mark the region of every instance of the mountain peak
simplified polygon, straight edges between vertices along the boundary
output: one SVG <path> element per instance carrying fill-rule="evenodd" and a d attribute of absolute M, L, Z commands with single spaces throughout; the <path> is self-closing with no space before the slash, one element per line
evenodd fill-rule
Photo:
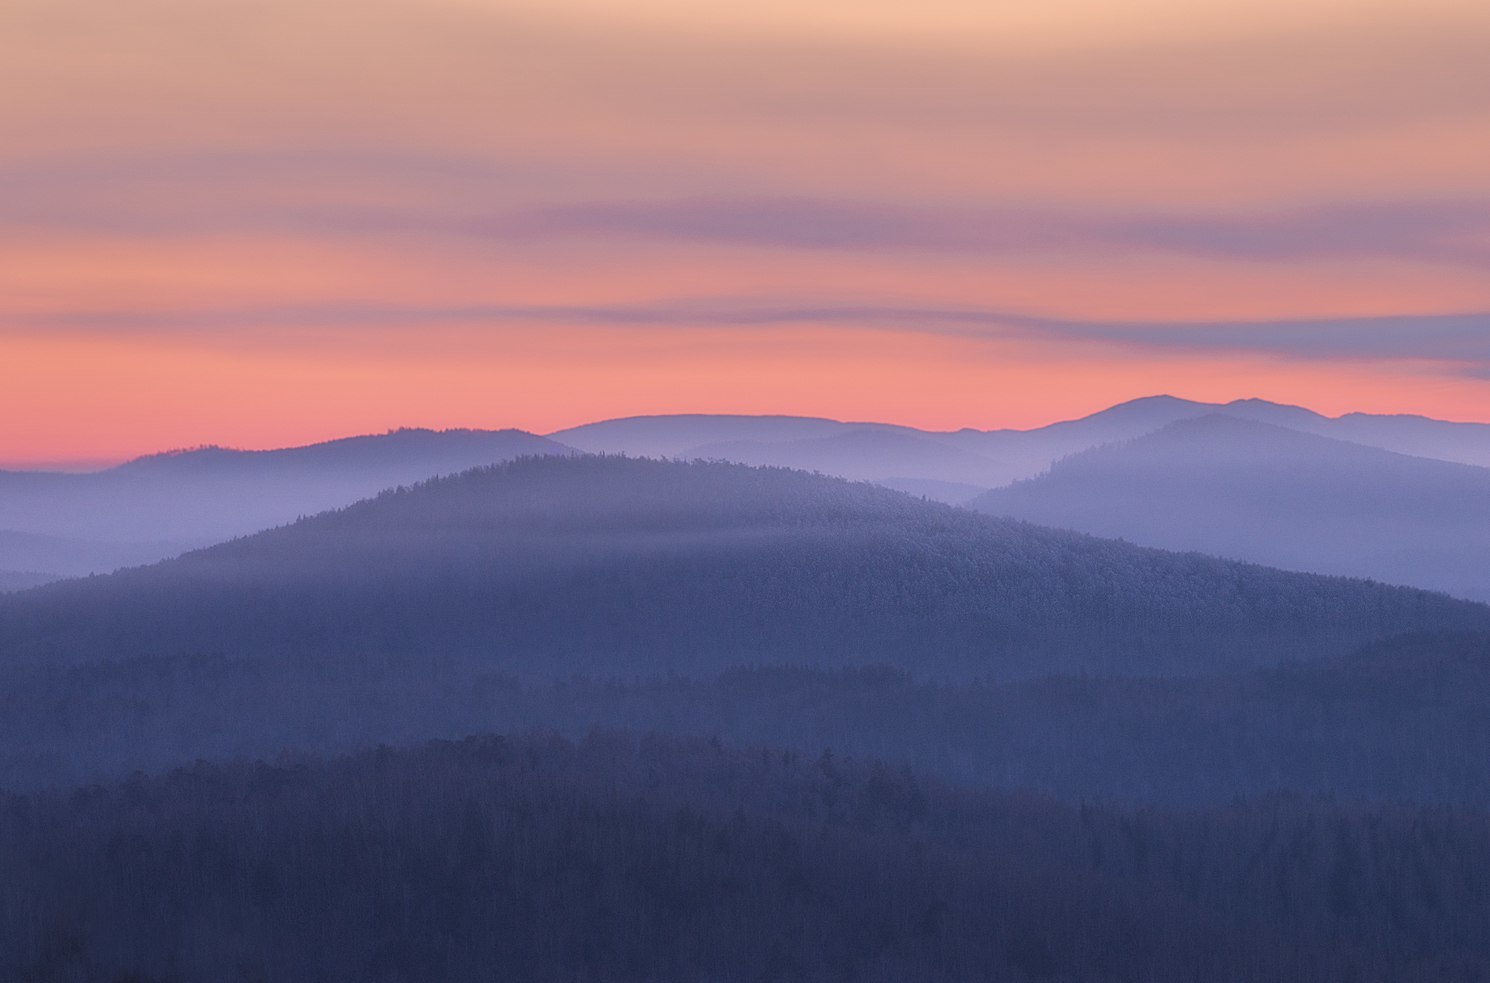
<path fill-rule="evenodd" d="M 1164 393 L 1139 397 L 1118 403 L 1096 414 L 1119 412 L 1149 408 L 1155 409 L 1170 408 L 1197 408 L 1218 405 L 1209 403 L 1204 403 Z"/>
<path fill-rule="evenodd" d="M 1266 420 L 1285 420 L 1311 425 L 1315 425 L 1327 422 L 1330 418 L 1308 408 L 1290 404 L 1285 404 L 1258 398 L 1245 398 L 1232 401 L 1224 405 L 1227 410 L 1238 411 Z"/>

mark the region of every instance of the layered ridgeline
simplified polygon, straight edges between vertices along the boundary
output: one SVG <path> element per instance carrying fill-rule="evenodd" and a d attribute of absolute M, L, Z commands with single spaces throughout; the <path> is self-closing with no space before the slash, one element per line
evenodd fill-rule
<path fill-rule="evenodd" d="M 148 456 L 96 473 L 0 472 L 0 569 L 26 572 L 56 579 L 152 562 L 198 547 L 254 532 L 363 499 L 385 489 L 529 455 L 574 453 L 553 441 L 520 431 L 403 430 L 272 451 L 244 451 L 213 447 Z"/>
<path fill-rule="evenodd" d="M 156 455 L 93 474 L 0 472 L 0 572 L 0 590 L 148 562 L 350 503 L 384 489 L 529 454 L 565 454 L 573 450 L 783 466 L 876 483 L 943 501 L 965 503 L 982 492 L 1042 473 L 1055 461 L 1096 447 L 1148 435 L 1176 422 L 1216 414 L 1430 458 L 1490 465 L 1490 426 L 1358 413 L 1334 419 L 1302 409 L 1252 399 L 1213 405 L 1160 396 L 1127 402 L 1087 417 L 1029 430 L 930 432 L 903 426 L 778 416 L 674 416 L 619 419 L 581 426 L 543 438 L 518 431 L 403 430 L 281 450 L 247 452 L 215 448 Z M 25 543 L 22 536 L 43 537 L 47 543 Z"/>
<path fill-rule="evenodd" d="M 468 657 L 505 672 L 553 676 L 578 671 L 618 675 L 708 671 L 741 664 L 780 663 L 827 667 L 889 663 L 921 674 L 1007 677 L 1077 669 L 1107 673 L 1186 673 L 1338 655 L 1367 640 L 1414 630 L 1490 627 L 1490 609 L 1419 591 L 1280 572 L 1194 555 L 1176 555 L 981 516 L 878 488 L 784 470 L 595 457 L 530 459 L 435 481 L 156 565 L 0 598 L 0 649 L 7 662 L 83 662 L 184 654 Z"/>
<path fill-rule="evenodd" d="M 1302 408 L 1249 398 L 1219 405 L 1156 395 L 1123 403 L 1088 416 L 1032 429 L 930 431 L 879 423 L 844 422 L 818 418 L 771 416 L 686 415 L 623 418 L 589 424 L 549 435 L 580 450 L 641 456 L 714 459 L 807 469 L 841 477 L 874 481 L 939 500 L 961 504 L 982 491 L 1039 474 L 1064 457 L 1107 444 L 1131 440 L 1184 420 L 1220 415 L 1423 457 L 1490 467 L 1490 425 L 1446 422 L 1422 417 L 1353 413 L 1334 419 Z"/>
<path fill-rule="evenodd" d="M 1182 813 L 1117 811 L 944 786 L 906 769 L 834 755 L 597 734 L 577 745 L 547 737 L 476 739 L 404 750 L 379 749 L 348 760 L 197 766 L 160 778 L 31 797 L 0 795 L 0 977 L 9 980 L 375 981 L 784 980 L 803 981 L 1150 981 L 1154 983 L 1420 983 L 1479 979 L 1490 960 L 1490 901 L 1481 876 L 1490 866 L 1490 822 L 1484 813 L 1400 806 L 1369 815 L 1339 805 L 1279 798 Z"/>
<path fill-rule="evenodd" d="M 1144 437 L 1091 450 L 1059 462 L 1047 474 L 978 496 L 969 506 L 986 512 L 1170 549 L 1193 550 L 1291 569 L 1363 577 L 1436 589 L 1480 600 L 1490 599 L 1490 469 L 1415 457 L 1260 423 L 1216 415 L 1179 422 Z"/>
<path fill-rule="evenodd" d="M 1027 431 L 966 429 L 944 432 L 873 422 L 846 422 L 820 418 L 783 416 L 675 415 L 636 417 L 602 421 L 557 432 L 549 436 L 583 451 L 690 460 L 699 459 L 802 469 L 855 480 L 867 480 L 945 502 L 962 503 L 984 490 L 1037 474 L 1060 457 L 1091 447 L 1149 432 L 1199 410 L 1200 405 L 1163 396 L 1124 403 L 1091 416 Z"/>
<path fill-rule="evenodd" d="M 1370 641 L 1422 630 L 1490 629 L 1490 609 L 1439 595 L 1152 550 L 992 518 L 865 485 L 774 469 L 592 457 L 546 457 L 445 478 L 160 564 L 0 597 L 0 788 L 63 784 L 203 758 L 271 756 L 286 748 L 337 750 L 538 725 L 581 734 L 594 724 L 847 748 L 916 763 L 958 780 L 1032 786 L 1075 797 L 1138 795 L 1181 802 L 1286 786 L 1368 797 L 1412 788 L 1439 801 L 1479 800 L 1486 785 L 1440 748 L 1481 746 L 1471 709 L 1434 725 L 1434 708 L 1393 681 L 1382 692 L 1405 695 L 1397 718 L 1346 702 L 1321 720 L 1311 700 L 1287 702 L 1246 671 L 1300 659 L 1326 667 L 1314 694 L 1330 691 L 1331 661 Z M 1352 715 L 1378 723 L 1388 744 L 1397 719 L 1412 746 L 1391 773 L 1354 766 Z M 1292 739 L 1317 736 L 1313 758 Z"/>

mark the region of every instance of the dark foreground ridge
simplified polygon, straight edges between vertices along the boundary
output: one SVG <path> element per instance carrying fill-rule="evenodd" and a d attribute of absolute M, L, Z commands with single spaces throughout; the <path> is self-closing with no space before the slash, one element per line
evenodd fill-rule
<path fill-rule="evenodd" d="M 1479 979 L 1490 958 L 1490 898 L 1481 875 L 1490 868 L 1490 822 L 1483 813 L 1405 808 L 1370 814 L 1282 797 L 1187 814 L 1129 813 L 939 786 L 901 768 L 770 749 L 733 751 L 713 742 L 607 734 L 573 744 L 552 737 L 480 738 L 325 762 L 208 766 L 72 793 L 0 798 L 0 978 L 33 981 L 470 981 L 919 980 L 1392 983 Z"/>

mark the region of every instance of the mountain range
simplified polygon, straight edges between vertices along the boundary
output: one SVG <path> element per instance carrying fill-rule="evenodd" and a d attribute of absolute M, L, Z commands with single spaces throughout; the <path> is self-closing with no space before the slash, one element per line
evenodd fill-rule
<path fill-rule="evenodd" d="M 407 429 L 271 451 L 243 451 L 212 447 L 142 457 L 103 471 L 83 473 L 0 471 L 0 570 L 15 570 L 50 579 L 96 573 L 153 562 L 185 551 L 292 522 L 299 517 L 346 505 L 392 487 L 525 456 L 575 452 L 541 436 L 515 430 L 488 431 Z"/>
<path fill-rule="evenodd" d="M 268 488 L 274 510 L 398 478 L 376 495 L 161 561 L 0 596 L 0 978 L 26 980 L 789 979 L 814 980 L 1257 980 L 1406 983 L 1474 977 L 1490 960 L 1485 941 L 1490 677 L 1490 607 L 1429 591 L 1141 546 L 978 511 L 1053 508 L 1043 521 L 1128 521 L 1140 535 L 1202 536 L 1214 552 L 1297 549 L 1298 562 L 1372 563 L 1389 533 L 1440 551 L 1420 573 L 1453 574 L 1449 548 L 1474 549 L 1484 471 L 1225 414 L 1199 413 L 1126 437 L 1176 407 L 1160 401 L 1058 431 L 1065 442 L 1119 436 L 961 507 L 801 469 L 584 453 L 533 435 L 399 435 L 255 458 L 213 450 L 137 461 L 108 481 L 157 481 L 158 504 L 135 496 L 137 533 L 185 527 Z M 926 456 L 914 435 L 891 432 L 788 439 L 847 448 L 895 440 L 905 461 L 967 463 L 955 447 Z M 79 540 L 26 531 L 5 537 L 13 558 L 53 563 Z M 463 446 L 514 458 L 420 481 L 411 476 L 470 458 L 386 451 Z"/>
<path fill-rule="evenodd" d="M 10 660 L 70 661 L 184 653 L 416 655 L 427 650 L 480 658 L 502 671 L 548 675 L 582 670 L 616 675 L 703 670 L 766 662 L 827 666 L 889 664 L 924 673 L 1004 677 L 1066 669 L 1126 673 L 1208 671 L 1227 665 L 1269 664 L 1288 657 L 1325 657 L 1387 634 L 1434 628 L 1490 628 L 1490 609 L 1414 590 L 1281 572 L 1195 555 L 1171 554 L 984 516 L 862 483 L 734 464 L 554 455 L 441 478 L 152 566 L 87 580 L 64 582 L 0 600 L 0 648 Z"/>
<path fill-rule="evenodd" d="M 405 430 L 274 451 L 238 451 L 212 447 L 155 455 L 93 473 L 0 472 L 0 591 L 147 563 L 349 504 L 386 489 L 522 456 L 603 453 L 787 467 L 875 483 L 917 496 L 1164 548 L 1204 551 L 1293 569 L 1373 578 L 1490 600 L 1490 576 L 1478 560 L 1489 537 L 1480 488 L 1490 462 L 1490 425 L 1352 413 L 1338 418 L 1260 400 L 1213 404 L 1160 396 L 1131 401 L 1083 418 L 1029 430 L 926 431 L 902 426 L 800 417 L 679 415 L 608 420 L 541 436 L 521 431 Z M 1339 461 L 1334 482 L 1323 460 Z M 1299 467 L 1300 452 L 1314 463 Z"/>
<path fill-rule="evenodd" d="M 1230 416 L 1210 415 L 1181 421 L 1141 437 L 1088 450 L 1058 462 L 1046 473 L 973 498 L 968 507 L 995 514 L 1176 550 L 1193 550 L 1289 569 L 1367 577 L 1391 583 L 1410 584 L 1490 601 L 1490 469 L 1417 457 Z"/>
<path fill-rule="evenodd" d="M 1025 697 L 971 711 L 954 688 L 1082 673 L 1100 679 L 1199 678 L 1344 657 L 1364 645 L 1421 632 L 1490 632 L 1490 608 L 1437 594 L 1347 578 L 1293 573 L 1191 553 L 1173 553 L 992 517 L 873 486 L 785 469 L 552 454 L 440 478 L 150 566 L 0 596 L 0 787 L 88 768 L 160 766 L 182 754 L 265 755 L 285 746 L 347 751 L 373 743 L 455 736 L 489 727 L 515 686 L 552 686 L 579 674 L 597 680 L 706 679 L 739 667 L 770 666 L 822 673 L 889 667 L 932 692 L 883 696 L 882 708 L 909 699 L 916 710 L 896 718 L 949 721 L 955 712 L 1012 720 Z M 665 730 L 688 718 L 699 696 L 660 689 L 623 720 Z M 537 727 L 602 718 L 595 699 L 570 688 L 584 712 L 529 697 L 523 722 Z M 984 727 L 958 757 L 999 768 Z M 859 746 L 886 725 L 859 723 L 841 738 Z M 1208 779 L 1224 788 L 1246 787 L 1223 772 Z M 857 684 L 827 677 L 827 693 Z"/>
<path fill-rule="evenodd" d="M 552 439 L 587 452 L 683 458 L 715 458 L 746 463 L 805 468 L 841 477 L 898 485 L 919 481 L 920 493 L 954 503 L 966 502 L 979 492 L 1040 474 L 1061 458 L 1099 446 L 1134 439 L 1180 421 L 1210 415 L 1220 415 L 1414 455 L 1479 466 L 1490 466 L 1490 424 L 1453 423 L 1414 416 L 1350 414 L 1335 419 L 1298 407 L 1249 398 L 1219 405 L 1156 395 L 1127 402 L 1088 416 L 1029 430 L 981 430 L 931 431 L 878 423 L 847 423 L 817 418 L 684 415 L 627 418 L 586 425 L 549 434 Z"/>

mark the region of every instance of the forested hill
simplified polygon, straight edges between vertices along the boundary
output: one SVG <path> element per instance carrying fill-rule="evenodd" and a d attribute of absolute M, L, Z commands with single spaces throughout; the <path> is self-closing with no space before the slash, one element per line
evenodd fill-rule
<path fill-rule="evenodd" d="M 494 670 L 542 676 L 581 671 L 607 675 L 710 671 L 738 664 L 893 665 L 921 673 L 1006 677 L 1077 668 L 1112 673 L 1193 672 L 1339 654 L 1364 641 L 1412 630 L 1490 627 L 1490 609 L 1431 594 L 1348 580 L 1290 574 L 1194 555 L 1176 555 L 986 517 L 871 486 L 784 470 L 597 457 L 527 459 L 438 480 L 157 565 L 0 598 L 0 652 L 8 661 L 86 661 L 193 654 L 469 657 Z"/>

